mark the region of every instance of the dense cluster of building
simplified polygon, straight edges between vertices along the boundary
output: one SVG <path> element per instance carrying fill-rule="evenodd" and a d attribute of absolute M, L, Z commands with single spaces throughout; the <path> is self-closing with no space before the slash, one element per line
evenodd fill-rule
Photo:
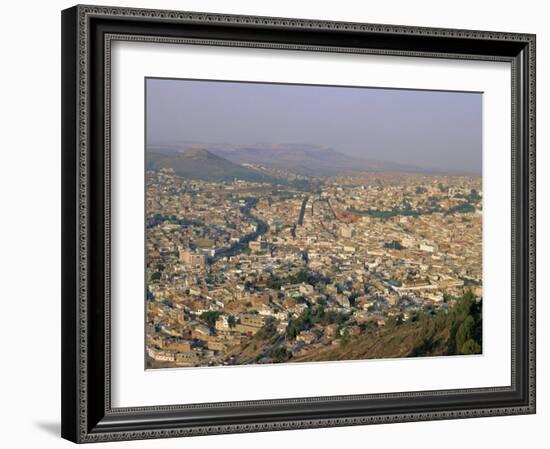
<path fill-rule="evenodd" d="M 481 178 L 473 176 L 433 176 L 394 174 L 366 174 L 362 176 L 319 179 L 306 191 L 287 186 L 236 180 L 232 182 L 211 182 L 178 177 L 169 169 L 147 173 L 146 217 L 147 317 L 147 359 L 149 367 L 198 366 L 275 362 L 340 345 L 343 339 L 360 334 L 369 326 L 384 326 L 389 319 L 409 320 L 421 308 L 446 309 L 449 297 L 462 295 L 466 288 L 481 297 L 482 269 L 482 211 Z M 319 314 L 332 319 L 309 320 L 307 326 L 296 325 L 304 322 L 304 317 Z"/>

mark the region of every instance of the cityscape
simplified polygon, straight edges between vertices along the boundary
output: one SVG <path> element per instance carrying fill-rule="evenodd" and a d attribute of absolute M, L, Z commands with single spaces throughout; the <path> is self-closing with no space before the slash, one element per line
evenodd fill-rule
<path fill-rule="evenodd" d="M 145 264 L 146 368 L 195 367 L 482 354 L 482 233 L 483 199 L 481 170 L 447 170 L 412 165 L 413 160 L 372 158 L 316 144 L 245 143 L 212 143 L 195 141 L 146 145 Z"/>

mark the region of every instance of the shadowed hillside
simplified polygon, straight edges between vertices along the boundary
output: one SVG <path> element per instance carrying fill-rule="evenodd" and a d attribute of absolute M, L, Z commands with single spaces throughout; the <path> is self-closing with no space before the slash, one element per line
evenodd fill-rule
<path fill-rule="evenodd" d="M 255 336 L 250 343 L 240 350 L 239 364 L 258 363 L 333 361 L 438 356 L 482 354 L 482 336 L 481 332 L 482 314 L 482 302 L 474 298 L 470 291 L 459 298 L 448 298 L 449 311 L 440 310 L 436 313 L 429 309 L 417 312 L 406 322 L 399 316 L 389 318 L 384 327 L 377 327 L 375 322 L 365 324 L 360 334 L 354 337 L 346 333 L 344 328 L 339 343 L 303 354 L 293 355 L 284 348 L 285 337 L 278 336 L 274 328 L 265 328 Z M 315 311 L 303 313 L 297 321 L 300 328 L 304 328 L 304 323 L 315 321 L 319 314 Z"/>
<path fill-rule="evenodd" d="M 442 310 L 434 314 L 429 311 L 418 312 L 408 322 L 402 322 L 400 317 L 388 320 L 387 325 L 380 329 L 370 329 L 356 337 L 341 340 L 339 347 L 297 357 L 295 361 L 318 361 L 392 358 L 482 354 L 482 335 L 481 331 L 482 315 L 482 302 L 476 300 L 470 293 L 466 293 L 463 297 L 451 300 L 450 310 L 446 312 Z"/>
<path fill-rule="evenodd" d="M 147 170 L 157 170 L 163 168 L 170 168 L 174 169 L 177 175 L 193 179 L 198 179 L 210 181 L 231 181 L 236 179 L 259 182 L 267 182 L 272 181 L 272 178 L 260 172 L 234 163 L 228 160 L 218 156 L 204 149 L 197 149 L 184 152 L 169 154 L 157 152 L 147 152 Z"/>

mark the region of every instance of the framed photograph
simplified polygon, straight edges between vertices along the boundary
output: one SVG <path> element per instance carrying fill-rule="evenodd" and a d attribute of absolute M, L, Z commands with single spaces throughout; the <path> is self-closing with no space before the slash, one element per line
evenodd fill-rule
<path fill-rule="evenodd" d="M 535 35 L 91 6 L 76 6 L 62 12 L 62 436 L 77 443 L 535 413 Z"/>

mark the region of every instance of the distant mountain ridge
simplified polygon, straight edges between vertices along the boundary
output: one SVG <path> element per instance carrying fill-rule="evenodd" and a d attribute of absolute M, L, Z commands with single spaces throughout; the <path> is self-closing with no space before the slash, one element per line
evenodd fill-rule
<path fill-rule="evenodd" d="M 227 150 L 212 150 L 215 154 L 236 163 L 249 163 L 290 170 L 306 176 L 331 176 L 360 171 L 379 171 L 391 168 L 386 164 L 352 157 L 329 148 L 296 146 L 274 148 L 249 147 Z"/>
<path fill-rule="evenodd" d="M 262 144 L 242 146 L 223 144 L 210 144 L 190 143 L 185 145 L 175 146 L 156 147 L 154 151 L 164 154 L 183 154 L 204 150 L 237 165 L 250 164 L 291 171 L 297 174 L 314 177 L 344 175 L 360 172 L 379 172 L 386 171 L 409 172 L 421 172 L 419 168 L 415 167 L 354 157 L 338 152 L 331 148 L 304 144 Z"/>

